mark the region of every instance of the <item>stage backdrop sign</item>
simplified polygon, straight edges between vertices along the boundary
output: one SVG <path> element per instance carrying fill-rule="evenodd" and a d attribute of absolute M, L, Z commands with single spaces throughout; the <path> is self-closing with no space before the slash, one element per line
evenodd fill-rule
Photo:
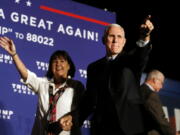
<path fill-rule="evenodd" d="M 76 66 L 76 70 L 75 79 L 82 81 L 85 85 L 87 76 L 86 71 L 87 65 L 91 62 L 103 56 L 105 52 L 101 40 L 102 34 L 106 25 L 115 22 L 115 14 L 102 10 L 68 0 L 1 0 L 0 5 L 0 36 L 6 36 L 12 39 L 16 45 L 17 51 L 18 54 L 29 70 L 33 71 L 39 76 L 44 76 L 48 68 L 48 63 L 50 55 L 57 49 L 65 50 L 70 54 Z M 20 82 L 20 77 L 13 63 L 11 56 L 0 47 L 0 121 L 0 135 L 30 135 L 35 116 L 37 104 L 37 96 L 27 87 Z M 90 126 L 90 122 L 87 120 L 83 126 L 83 130 L 84 134 L 90 134 L 86 131 Z"/>

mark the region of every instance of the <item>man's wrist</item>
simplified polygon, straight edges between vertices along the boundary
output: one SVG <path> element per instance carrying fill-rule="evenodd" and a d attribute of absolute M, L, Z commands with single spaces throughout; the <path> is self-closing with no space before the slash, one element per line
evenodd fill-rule
<path fill-rule="evenodd" d="M 148 40 L 149 41 L 139 40 L 136 42 L 137 46 L 142 47 L 146 46 L 150 41 Z"/>

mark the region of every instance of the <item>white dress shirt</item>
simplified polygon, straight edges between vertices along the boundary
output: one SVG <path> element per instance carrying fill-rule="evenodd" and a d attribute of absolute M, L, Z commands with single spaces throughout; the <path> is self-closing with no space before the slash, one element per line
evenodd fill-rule
<path fill-rule="evenodd" d="M 28 70 L 28 77 L 26 81 L 27 82 L 23 82 L 22 78 L 21 81 L 34 91 L 38 96 L 38 101 L 40 114 L 39 115 L 41 116 L 37 116 L 39 121 L 42 121 L 40 122 L 36 122 L 42 124 L 40 127 L 43 125 L 43 118 L 47 116 L 47 120 L 48 118 L 48 113 L 47 115 L 49 108 L 49 86 L 52 86 L 53 88 L 53 96 L 58 90 L 58 89 L 64 86 L 65 84 L 65 83 L 60 86 L 60 87 L 56 89 L 55 90 L 55 85 L 53 82 L 53 80 L 48 80 L 47 77 L 37 77 L 36 74 Z M 57 120 L 63 116 L 65 114 L 71 111 L 71 107 L 73 95 L 73 88 L 69 88 L 69 87 L 65 89 L 65 90 L 61 96 L 58 100 L 56 106 L 56 120 Z M 58 135 L 70 135 L 70 131 L 63 131 Z M 36 129 L 39 130 L 45 130 L 43 129 Z M 37 132 L 39 133 L 43 133 L 44 132 Z M 45 134 L 42 134 L 43 135 Z"/>

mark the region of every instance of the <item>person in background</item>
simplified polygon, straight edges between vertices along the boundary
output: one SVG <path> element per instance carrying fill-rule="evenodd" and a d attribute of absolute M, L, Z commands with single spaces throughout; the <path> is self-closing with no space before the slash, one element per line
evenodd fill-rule
<path fill-rule="evenodd" d="M 27 69 L 25 65 L 21 60 L 16 50 L 15 45 L 12 40 L 7 37 L 0 37 L 0 46 L 6 50 L 12 57 L 16 67 L 22 79 L 22 82 L 32 89 L 38 96 L 38 108 L 34 125 L 32 132 L 32 135 L 80 135 L 81 133 L 80 129 L 78 125 L 78 120 L 75 125 L 71 128 L 72 122 L 66 123 L 66 127 L 61 126 L 59 122 L 60 118 L 65 115 L 69 112 L 75 110 L 79 104 L 85 89 L 82 83 L 79 81 L 71 79 L 75 73 L 75 66 L 71 58 L 67 52 L 63 50 L 58 50 L 53 53 L 50 58 L 49 63 L 49 67 L 47 73 L 45 77 L 39 77 L 34 73 Z"/>
<path fill-rule="evenodd" d="M 162 72 L 161 72 L 158 70 L 153 70 L 148 73 L 144 83 L 141 86 L 140 91 L 143 99 L 144 105 L 149 114 L 148 118 L 149 124 L 147 128 L 149 130 L 148 135 L 175 135 L 175 133 L 170 125 L 170 124 L 165 116 L 165 114 L 162 107 L 162 104 L 159 97 L 157 93 L 158 92 L 163 88 L 165 77 Z"/>
<path fill-rule="evenodd" d="M 125 32 L 123 28 L 118 24 L 111 24 L 106 27 L 102 40 L 106 51 L 106 53 L 104 57 L 88 65 L 87 72 L 87 82 L 85 94 L 81 103 L 77 111 L 78 113 L 80 123 L 82 124 L 85 119 L 93 112 L 91 123 L 91 135 L 140 135 L 145 134 L 144 121 L 144 110 L 139 90 L 140 88 L 140 77 L 146 65 L 151 48 L 150 35 L 154 27 L 153 23 L 150 20 L 150 16 L 148 16 L 143 22 L 140 26 L 140 34 L 135 49 L 129 52 L 125 52 L 123 49 L 126 43 Z M 60 120 L 60 124 L 64 125 L 72 120 L 65 117 Z M 74 111 L 68 116 L 74 118 Z"/>

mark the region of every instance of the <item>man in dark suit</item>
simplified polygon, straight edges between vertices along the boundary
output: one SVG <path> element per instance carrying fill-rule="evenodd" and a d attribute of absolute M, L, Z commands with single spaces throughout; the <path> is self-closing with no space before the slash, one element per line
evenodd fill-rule
<path fill-rule="evenodd" d="M 146 110 L 149 112 L 149 129 L 148 135 L 175 135 L 175 133 L 171 127 L 166 117 L 165 118 L 165 114 L 163 111 L 162 104 L 159 97 L 157 93 L 158 92 L 162 89 L 165 77 L 164 76 L 160 71 L 156 70 L 151 70 L 153 71 L 149 72 L 144 83 L 141 87 L 141 92 Z"/>
<path fill-rule="evenodd" d="M 140 99 L 139 86 L 140 88 L 140 77 L 143 70 L 148 59 L 148 55 L 151 49 L 150 38 L 150 34 L 154 27 L 151 21 L 147 17 L 143 23 L 140 27 L 140 37 L 137 43 L 136 49 L 129 53 L 124 53 L 123 49 L 125 45 L 126 41 L 124 29 L 118 24 L 110 24 L 105 30 L 103 38 L 103 43 L 106 49 L 106 56 L 97 61 L 92 63 L 88 66 L 87 73 L 87 89 L 79 110 L 79 119 L 81 124 L 93 111 L 94 113 L 91 123 L 91 135 L 136 135 L 144 133 L 144 121 L 142 109 L 142 103 Z M 61 123 L 66 125 L 68 119 L 62 119 Z"/>

